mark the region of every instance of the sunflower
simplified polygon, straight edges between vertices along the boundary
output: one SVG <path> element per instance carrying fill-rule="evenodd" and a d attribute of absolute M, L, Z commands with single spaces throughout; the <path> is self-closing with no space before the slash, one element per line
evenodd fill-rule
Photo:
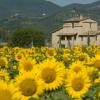
<path fill-rule="evenodd" d="M 68 54 L 70 51 L 70 49 L 66 48 L 63 49 L 64 54 Z"/>
<path fill-rule="evenodd" d="M 7 70 L 0 70 L 0 79 L 7 81 L 9 81 L 10 77 L 9 76 L 9 72 L 8 74 Z"/>
<path fill-rule="evenodd" d="M 73 47 L 73 50 L 75 54 L 79 54 L 82 53 L 82 48 L 80 46 L 77 46 Z"/>
<path fill-rule="evenodd" d="M 96 79 L 95 78 L 95 83 L 98 84 L 100 84 L 100 77 Z"/>
<path fill-rule="evenodd" d="M 86 51 L 93 52 L 95 53 L 98 49 L 98 46 L 96 45 L 90 45 L 92 46 L 88 46 L 86 49 L 88 50 Z"/>
<path fill-rule="evenodd" d="M 36 61 L 32 59 L 28 58 L 29 59 L 22 59 L 19 64 L 19 71 L 23 73 L 26 72 L 31 71 L 35 68 L 36 64 Z"/>
<path fill-rule="evenodd" d="M 0 100 L 15 100 L 13 97 L 14 94 L 16 90 L 13 83 L 12 82 L 7 84 L 8 83 L 4 83 L 6 82 L 0 80 Z"/>
<path fill-rule="evenodd" d="M 58 87 L 62 85 L 63 81 L 64 73 L 65 69 L 63 63 L 55 61 L 54 59 L 50 60 L 48 59 L 44 61 L 39 65 L 40 67 L 40 76 L 41 78 L 44 82 L 45 86 L 45 90 L 54 90 L 58 88 Z"/>
<path fill-rule="evenodd" d="M 0 65 L 2 68 L 7 67 L 8 61 L 6 57 L 0 57 Z"/>
<path fill-rule="evenodd" d="M 83 62 L 88 62 L 89 58 L 88 54 L 84 53 L 82 53 L 78 55 L 78 60 L 82 61 Z"/>
<path fill-rule="evenodd" d="M 63 56 L 63 60 L 64 62 L 68 62 L 70 59 L 70 58 L 69 54 L 64 54 Z"/>
<path fill-rule="evenodd" d="M 13 96 L 16 98 L 19 100 L 19 99 L 22 100 L 29 100 L 29 98 L 38 98 L 43 92 L 43 87 L 44 89 L 43 84 L 43 83 L 41 79 L 37 78 L 37 74 L 36 76 L 35 74 L 31 72 L 27 72 L 22 75 L 21 73 L 20 75 L 16 77 L 16 81 L 17 91 L 15 95 Z"/>
<path fill-rule="evenodd" d="M 75 62 L 70 65 L 70 69 L 75 72 L 77 73 L 85 69 L 85 65 L 84 67 L 83 62 L 79 61 L 77 61 Z"/>
<path fill-rule="evenodd" d="M 47 51 L 47 55 L 48 57 L 52 57 L 56 55 L 56 52 L 54 48 L 48 48 Z"/>
<path fill-rule="evenodd" d="M 70 75 L 69 73 L 70 77 L 67 77 L 65 84 L 67 93 L 71 96 L 73 97 L 71 98 L 81 99 L 82 95 L 83 96 L 88 92 L 91 85 L 90 80 L 88 76 L 81 72 L 82 73 L 76 73 L 78 74 L 74 73 L 70 73 Z"/>
<path fill-rule="evenodd" d="M 100 55 L 96 55 L 95 56 L 93 59 L 92 57 L 93 67 L 100 71 Z"/>
<path fill-rule="evenodd" d="M 17 53 L 15 56 L 15 60 L 18 61 L 19 61 L 24 58 L 24 55 L 21 53 Z"/>

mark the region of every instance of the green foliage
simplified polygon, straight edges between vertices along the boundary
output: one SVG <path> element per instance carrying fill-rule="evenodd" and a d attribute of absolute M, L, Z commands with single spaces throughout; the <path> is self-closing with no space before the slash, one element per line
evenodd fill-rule
<path fill-rule="evenodd" d="M 45 42 L 46 36 L 42 31 L 34 30 L 33 35 L 33 45 L 37 47 L 40 47 L 45 45 Z"/>
<path fill-rule="evenodd" d="M 0 28 L 5 28 L 3 29 L 7 31 L 9 30 L 11 31 L 17 29 L 15 28 L 24 27 L 31 27 L 29 28 L 37 27 L 43 29 L 45 33 L 48 33 L 48 39 L 50 40 L 51 38 L 49 33 L 52 33 L 53 30 L 58 29 L 63 26 L 63 20 L 69 19 L 72 15 L 73 8 L 75 8 L 78 15 L 80 14 L 86 17 L 89 17 L 95 20 L 100 24 L 100 9 L 99 4 L 100 6 L 100 1 L 95 2 L 95 3 L 83 5 L 84 4 L 74 4 L 63 7 L 60 7 L 52 3 L 48 2 L 47 2 L 44 0 L 23 0 L 25 1 L 17 0 L 0 0 L 0 5 L 2 5 L 1 10 L 0 18 L 6 18 L 6 16 L 13 16 L 6 19 L 0 20 Z M 46 13 L 46 15 L 44 16 L 41 14 L 44 13 Z M 88 44 L 90 44 L 89 39 L 88 37 Z M 7 36 L 5 33 L 4 38 Z M 46 12 L 44 12 L 44 8 L 46 8 L 45 11 Z M 11 6 L 11 5 L 15 5 L 16 6 Z M 38 9 L 37 10 L 37 11 L 34 10 Z M 16 12 L 16 11 L 18 11 L 17 13 Z M 11 13 L 14 12 L 15 12 L 15 13 Z M 15 15 L 17 14 L 17 16 Z M 4 9 L 5 8 L 7 9 Z"/>
<path fill-rule="evenodd" d="M 42 100 L 74 100 L 66 94 L 64 87 L 61 87 L 60 89 L 53 91 L 48 91 L 47 93 L 43 93 L 45 94 L 39 99 Z"/>
<path fill-rule="evenodd" d="M 36 98 L 35 98 L 31 98 L 28 100 L 40 100 Z"/>
<path fill-rule="evenodd" d="M 33 37 L 32 39 L 32 32 L 34 32 L 30 29 L 24 28 L 26 29 L 22 28 L 24 29 L 18 29 L 12 34 L 10 38 L 11 40 L 11 44 L 9 45 L 14 46 L 25 47 L 29 47 L 32 42 Z"/>
<path fill-rule="evenodd" d="M 100 100 L 100 96 L 99 98 L 98 93 L 100 92 L 100 88 L 99 84 L 93 84 L 91 87 L 90 91 L 88 91 L 88 93 L 84 96 L 84 100 Z"/>
<path fill-rule="evenodd" d="M 5 29 L 1 28 L 0 29 L 0 39 L 5 40 L 6 42 L 7 36 L 7 31 Z"/>
<path fill-rule="evenodd" d="M 44 46 L 45 44 L 45 40 L 46 36 L 43 32 L 38 30 L 38 29 L 24 28 L 19 28 L 21 29 L 17 29 L 12 35 L 11 33 L 9 37 L 11 38 L 9 38 L 10 42 L 10 46 L 14 46 L 25 47 L 31 47 L 33 45 L 34 46 L 41 47 L 39 46 Z"/>
<path fill-rule="evenodd" d="M 58 11 L 60 7 L 52 3 L 45 0 L 0 0 L 0 10 L 1 14 L 0 12 L 0 17 L 4 18 L 8 16 L 12 16 L 14 17 L 20 15 L 25 16 L 23 17 L 30 16 L 34 16 L 34 17 L 38 16 L 42 16 L 42 13 L 45 13 L 49 15 L 53 14 Z"/>

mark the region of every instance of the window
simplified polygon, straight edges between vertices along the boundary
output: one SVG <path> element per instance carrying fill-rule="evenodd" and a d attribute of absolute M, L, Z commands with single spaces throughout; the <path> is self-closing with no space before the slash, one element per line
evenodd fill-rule
<path fill-rule="evenodd" d="M 81 41 L 83 41 L 83 35 L 81 38 Z"/>
<path fill-rule="evenodd" d="M 74 36 L 74 40 L 76 40 L 76 36 Z"/>
<path fill-rule="evenodd" d="M 65 36 L 61 36 L 61 40 L 65 40 Z"/>
<path fill-rule="evenodd" d="M 69 36 L 68 35 L 67 40 L 72 40 L 72 38 L 73 37 Z"/>
<path fill-rule="evenodd" d="M 96 42 L 97 40 L 97 34 L 96 36 Z"/>

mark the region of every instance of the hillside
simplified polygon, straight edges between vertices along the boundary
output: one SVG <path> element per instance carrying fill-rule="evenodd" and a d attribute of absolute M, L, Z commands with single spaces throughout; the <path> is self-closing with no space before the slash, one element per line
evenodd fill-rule
<path fill-rule="evenodd" d="M 62 26 L 64 20 L 67 19 L 72 18 L 70 17 L 82 15 L 86 17 L 89 17 L 97 21 L 100 26 L 100 1 L 98 1 L 93 3 L 87 4 L 79 4 L 75 3 L 70 5 L 68 5 L 64 7 L 62 7 L 60 11 L 56 13 L 51 16 L 47 17 L 43 20 L 40 21 L 43 23 L 45 23 L 46 27 L 48 26 L 48 31 L 49 29 L 50 33 L 54 30 L 55 30 L 60 27 Z"/>
<path fill-rule="evenodd" d="M 100 22 L 100 1 L 96 1 L 96 2 L 88 4 L 77 4 L 77 3 L 66 6 L 62 8 L 62 11 L 57 14 L 57 16 L 62 15 L 62 17 L 60 18 L 64 19 L 65 17 L 65 19 L 69 17 L 72 17 L 73 13 L 75 14 L 76 13 L 78 15 L 82 14 L 84 16 L 90 17 Z M 72 11 L 75 10 L 75 12 Z"/>
<path fill-rule="evenodd" d="M 0 18 L 4 18 L 15 15 L 19 15 L 23 17 L 33 17 L 42 16 L 42 14 L 46 14 L 48 16 L 55 13 L 56 12 L 61 8 L 58 6 L 57 5 L 45 0 L 0 0 Z"/>
<path fill-rule="evenodd" d="M 5 11 L 0 9 L 1 12 L 4 11 L 2 15 L 2 13 L 0 13 L 1 15 L 0 16 L 5 16 L 11 14 L 12 16 L 15 12 L 19 13 L 20 16 L 10 17 L 4 19 L 0 21 L 0 28 L 2 28 L 6 30 L 11 30 L 15 29 L 19 27 L 32 27 L 32 28 L 36 27 L 40 29 L 44 30 L 45 33 L 50 33 L 54 30 L 62 26 L 63 22 L 63 20 L 67 19 L 73 16 L 79 16 L 80 14 L 84 16 L 89 17 L 97 21 L 99 21 L 98 22 L 100 26 L 100 1 L 94 2 L 95 3 L 85 4 L 72 4 L 64 7 L 60 7 L 52 3 L 48 2 L 44 0 L 4 0 L 0 0 L 0 7 L 2 6 L 2 8 L 6 8 Z M 44 13 L 48 14 L 44 16 L 40 16 Z M 3 5 L 5 4 L 8 3 L 6 4 L 10 6 Z M 14 13 L 9 13 L 9 12 L 13 12 Z M 9 2 L 9 3 L 6 2 L 10 1 Z M 2 5 L 1 2 L 1 1 L 2 1 Z M 14 6 L 11 6 L 12 5 Z"/>

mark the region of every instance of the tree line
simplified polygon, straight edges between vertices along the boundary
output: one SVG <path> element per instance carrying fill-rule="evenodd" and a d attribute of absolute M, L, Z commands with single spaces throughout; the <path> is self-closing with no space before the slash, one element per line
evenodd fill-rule
<path fill-rule="evenodd" d="M 45 46 L 46 37 L 47 37 L 45 33 L 42 31 L 37 29 L 27 28 L 19 28 L 17 29 L 12 32 L 6 32 L 6 33 L 5 35 L 4 31 L 0 30 L 0 39 L 8 43 L 9 46 L 14 47 L 18 46 L 19 47 L 32 47 L 33 46 L 38 47 Z"/>

